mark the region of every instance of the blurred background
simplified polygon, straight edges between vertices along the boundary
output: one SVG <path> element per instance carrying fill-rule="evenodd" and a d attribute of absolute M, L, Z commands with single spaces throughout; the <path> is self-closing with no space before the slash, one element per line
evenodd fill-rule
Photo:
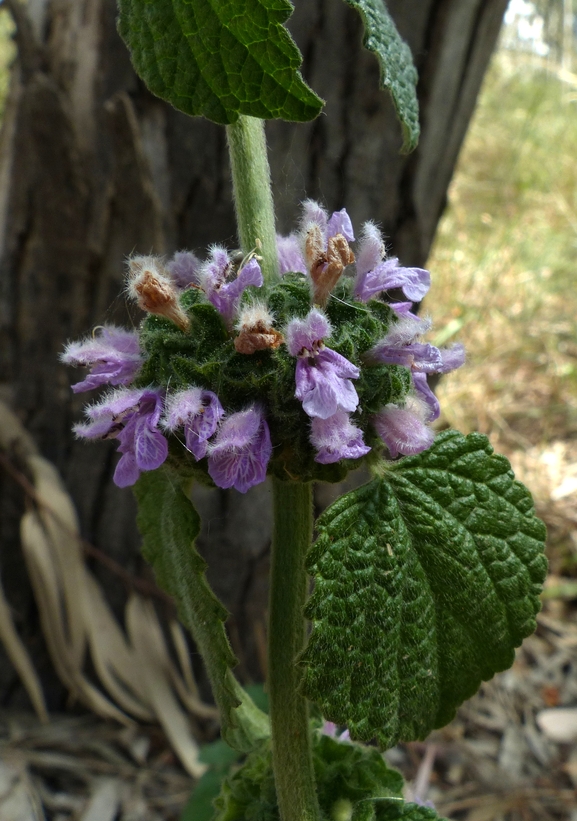
<path fill-rule="evenodd" d="M 114 80 L 99 68 L 90 114 L 66 34 L 89 52 L 90 21 L 74 21 L 81 3 L 54 2 L 40 15 L 41 2 L 28 3 L 30 30 L 20 15 L 17 68 L 14 19 L 24 7 L 12 0 L 11 13 L 0 5 L 0 112 L 6 107 L 0 174 L 2 371 L 0 569 L 6 596 L 0 600 L 0 636 L 7 650 L 0 660 L 0 819 L 176 820 L 186 803 L 192 781 L 205 770 L 198 747 L 214 738 L 216 726 L 199 664 L 187 662 L 187 639 L 178 631 L 172 607 L 139 561 L 132 502 L 109 486 L 114 457 L 76 450 L 64 433 L 81 408 L 68 397 L 68 376 L 55 359 L 62 343 L 103 321 L 137 322 L 120 301 L 123 257 L 133 250 L 166 252 L 235 238 L 222 140 L 202 125 L 200 139 L 215 147 L 194 166 L 194 139 L 177 115 L 168 114 L 136 82 L 119 43 L 109 46 L 113 6 L 99 1 L 99 47 L 113 62 Z M 577 819 L 577 168 L 577 2 L 573 0 L 389 3 L 419 67 L 423 138 L 416 156 L 398 159 L 399 135 L 387 100 L 373 89 L 377 70 L 358 45 L 333 69 L 325 40 L 349 31 L 360 41 L 358 23 L 342 3 L 297 5 L 293 30 L 305 56 L 305 76 L 329 102 L 326 119 L 298 130 L 272 123 L 269 134 L 281 229 L 288 231 L 305 190 L 332 208 L 348 207 L 356 224 L 370 217 L 382 222 L 393 252 L 406 264 L 428 264 L 434 284 L 421 309 L 434 319 L 433 343 L 464 342 L 468 363 L 437 385 L 443 413 L 438 425 L 486 433 L 533 492 L 538 513 L 547 522 L 550 569 L 537 633 L 525 642 L 512 669 L 498 676 L 460 710 L 455 722 L 426 741 L 399 746 L 386 755 L 408 778 L 411 797 L 433 802 L 442 816 L 469 821 Z M 267 491 L 230 504 L 203 492 L 196 501 L 214 525 L 203 543 L 218 593 L 232 613 L 231 636 L 243 681 L 259 683 L 264 669 L 268 520 L 265 512 L 255 533 L 252 510 L 265 510 Z M 71 163 L 78 153 L 94 178 L 29 174 L 24 185 L 13 169 Z M 45 520 L 46 540 L 19 533 L 20 520 L 31 510 L 59 512 L 56 534 Z M 74 213 L 110 190 L 108 216 L 77 228 Z M 58 186 L 61 227 L 53 228 L 33 198 Z M 40 146 L 50 130 L 70 122 L 74 137 L 43 156 Z M 60 320 L 53 333 L 38 333 L 50 304 L 58 305 Z M 177 186 L 162 164 L 191 168 Z M 65 99 L 61 110 L 46 102 L 54 86 Z M 47 299 L 42 266 L 57 282 Z M 127 150 L 128 134 L 140 134 L 141 148 Z M 151 681 L 135 683 L 145 666 L 155 671 Z M 105 137 L 99 133 L 101 108 L 109 119 Z M 233 536 L 247 530 L 246 543 L 238 550 Z M 320 44 L 315 56 L 303 35 Z M 76 645 L 73 624 L 83 624 Z M 133 187 L 124 195 L 120 178 Z"/>

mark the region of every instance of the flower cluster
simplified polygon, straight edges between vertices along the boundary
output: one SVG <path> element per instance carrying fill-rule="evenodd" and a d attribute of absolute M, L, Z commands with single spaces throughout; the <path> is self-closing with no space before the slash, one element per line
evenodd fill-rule
<path fill-rule="evenodd" d="M 121 456 L 113 479 L 121 487 L 134 484 L 141 472 L 155 469 L 168 459 L 186 459 L 217 486 L 245 491 L 264 480 L 267 472 L 302 481 L 317 479 L 338 480 L 363 458 L 378 458 L 384 444 L 392 457 L 417 453 L 429 447 L 435 437 L 429 424 L 440 415 L 439 403 L 427 382 L 427 375 L 445 373 L 463 364 L 465 354 L 460 344 L 444 350 L 420 340 L 431 324 L 411 311 L 430 289 L 430 273 L 420 268 L 403 268 L 395 258 L 388 258 L 380 230 L 372 223 L 365 223 L 356 242 L 351 220 L 344 209 L 330 215 L 316 202 L 306 201 L 299 231 L 277 240 L 282 280 L 265 286 L 256 252 L 242 258 L 214 245 L 203 262 L 190 252 L 179 252 L 167 263 L 156 257 L 133 257 L 129 263 L 128 292 L 148 315 L 138 332 L 109 326 L 99 327 L 91 338 L 69 344 L 61 358 L 68 364 L 89 367 L 89 375 L 72 387 L 76 393 L 108 385 L 115 388 L 86 410 L 87 422 L 75 426 L 77 435 L 91 439 L 118 439 Z M 401 289 L 407 302 L 386 301 L 391 289 Z"/>

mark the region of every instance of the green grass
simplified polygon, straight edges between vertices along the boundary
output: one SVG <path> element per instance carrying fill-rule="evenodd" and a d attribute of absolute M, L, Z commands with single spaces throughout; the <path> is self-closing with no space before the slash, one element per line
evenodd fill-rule
<path fill-rule="evenodd" d="M 460 338 L 468 348 L 469 364 L 444 382 L 441 391 L 446 420 L 462 430 L 482 430 L 509 447 L 532 445 L 577 435 L 577 173 L 577 90 L 523 61 L 515 65 L 507 55 L 497 54 L 489 71 L 449 194 L 449 207 L 441 223 L 429 265 L 434 283 L 424 308 L 434 317 L 439 339 Z"/>

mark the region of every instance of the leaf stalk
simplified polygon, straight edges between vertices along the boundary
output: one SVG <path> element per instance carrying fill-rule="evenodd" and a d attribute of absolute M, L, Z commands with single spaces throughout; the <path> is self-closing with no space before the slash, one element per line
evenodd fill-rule
<path fill-rule="evenodd" d="M 239 237 L 243 253 L 247 254 L 257 249 L 262 259 L 261 266 L 265 284 L 273 284 L 280 277 L 276 241 L 275 218 L 265 134 L 263 121 L 249 116 L 240 116 L 236 122 L 226 127 L 233 183 L 233 191 Z"/>

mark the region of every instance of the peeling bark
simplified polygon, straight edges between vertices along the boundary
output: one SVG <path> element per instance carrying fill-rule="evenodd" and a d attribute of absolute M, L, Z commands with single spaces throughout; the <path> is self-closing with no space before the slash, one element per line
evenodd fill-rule
<path fill-rule="evenodd" d="M 105 321 L 134 325 L 141 315 L 122 298 L 124 263 L 129 253 L 169 253 L 182 248 L 201 250 L 212 242 L 236 243 L 224 129 L 199 119 L 189 119 L 150 95 L 134 74 L 126 51 L 116 32 L 114 0 L 30 0 L 27 10 L 18 0 L 6 0 L 17 21 L 19 58 L 14 68 L 0 144 L 0 388 L 48 458 L 54 462 L 63 475 L 79 510 L 84 536 L 136 573 L 148 572 L 140 564 L 132 495 L 111 485 L 115 446 L 77 444 L 69 432 L 87 398 L 70 395 L 68 371 L 57 360 L 63 344 Z M 411 157 L 400 156 L 401 133 L 388 97 L 378 90 L 377 60 L 361 48 L 362 28 L 357 14 L 340 0 L 298 0 L 290 26 L 305 56 L 304 73 L 313 88 L 327 100 L 326 112 L 311 124 L 269 123 L 267 129 L 280 230 L 290 230 L 304 195 L 322 199 L 329 208 L 347 207 L 356 225 L 370 217 L 383 225 L 392 250 L 405 264 L 422 265 L 428 255 L 460 148 L 508 0 L 389 0 L 389 8 L 413 51 L 418 69 L 423 131 L 419 148 Z M 264 661 L 263 616 L 266 600 L 265 575 L 269 534 L 268 491 L 264 486 L 243 497 L 198 491 L 197 500 L 206 520 L 202 540 L 216 591 L 232 613 L 231 634 L 247 675 L 259 676 Z M 37 645 L 37 660 L 47 681 L 54 681 L 39 642 L 34 608 L 18 551 L 16 520 L 22 501 L 4 474 L 0 475 L 0 528 L 3 586 L 12 593 L 20 628 Z M 23 700 L 11 670 L 0 655 L 0 697 L 13 705 Z M 97 570 L 111 600 L 119 612 L 126 592 L 117 579 L 101 568 Z M 51 685 L 50 706 L 62 707 L 62 693 Z"/>

